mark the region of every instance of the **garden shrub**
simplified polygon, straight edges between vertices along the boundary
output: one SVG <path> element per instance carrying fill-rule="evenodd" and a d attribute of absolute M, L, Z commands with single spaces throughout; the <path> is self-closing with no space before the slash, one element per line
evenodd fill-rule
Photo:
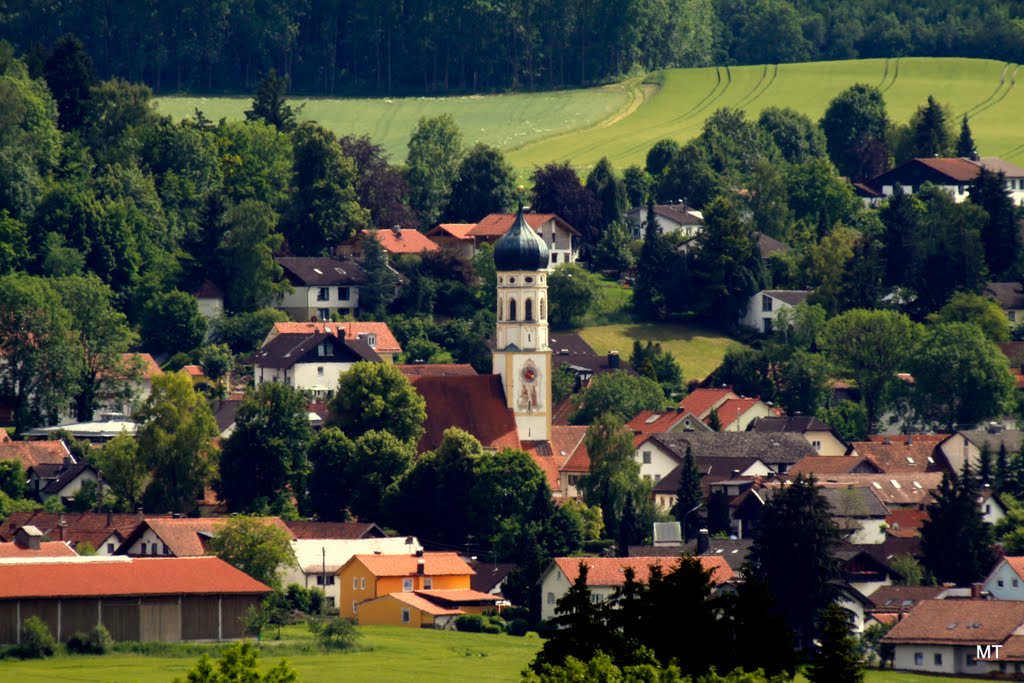
<path fill-rule="evenodd" d="M 56 642 L 48 627 L 44 621 L 38 617 L 32 616 L 22 623 L 20 642 L 18 649 L 19 656 L 24 659 L 48 657 L 54 653 L 56 646 Z"/>

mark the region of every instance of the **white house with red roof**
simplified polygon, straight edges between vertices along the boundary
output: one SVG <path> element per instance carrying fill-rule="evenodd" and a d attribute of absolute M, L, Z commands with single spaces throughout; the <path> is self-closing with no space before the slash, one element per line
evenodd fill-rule
<path fill-rule="evenodd" d="M 708 425 L 694 414 L 680 407 L 666 411 L 643 411 L 639 413 L 627 423 L 626 427 L 636 435 L 656 434 L 663 433 L 691 431 L 712 431 Z"/>
<path fill-rule="evenodd" d="M 561 557 L 554 559 L 542 575 L 540 580 L 542 597 L 541 619 L 548 620 L 554 617 L 557 603 L 579 577 L 581 562 L 587 566 L 587 585 L 591 592 L 592 600 L 607 601 L 625 584 L 625 569 L 632 569 L 638 583 L 648 583 L 652 567 L 658 567 L 665 576 L 676 569 L 681 561 L 681 557 L 634 557 L 616 558 L 594 557 Z M 711 581 L 717 588 L 734 579 L 736 575 L 722 556 L 702 556 L 696 558 L 706 571 L 712 571 Z"/>
<path fill-rule="evenodd" d="M 710 415 L 712 411 L 722 405 L 726 400 L 739 398 L 739 395 L 735 394 L 729 386 L 719 388 L 701 388 L 695 389 L 679 402 L 679 406 L 683 411 L 691 413 L 701 420 L 706 420 Z"/>
<path fill-rule="evenodd" d="M 440 224 L 426 234 L 446 248 L 455 250 L 468 258 L 475 255 L 480 245 L 484 243 L 494 243 L 512 228 L 518 214 L 512 213 L 495 213 L 487 216 L 475 224 Z M 567 222 L 555 214 L 547 213 L 523 213 L 525 220 L 544 241 L 548 248 L 550 267 L 575 262 L 578 256 L 578 240 L 580 233 Z"/>
<path fill-rule="evenodd" d="M 388 229 L 363 230 L 338 248 L 338 253 L 353 256 L 362 255 L 362 241 L 365 237 L 370 235 L 374 236 L 388 254 L 395 256 L 407 254 L 419 254 L 441 250 L 440 246 L 419 230 L 396 227 Z"/>
<path fill-rule="evenodd" d="M 1015 205 L 1021 205 L 1024 200 L 1024 169 L 997 157 L 966 158 L 960 157 L 941 158 L 913 158 L 866 183 L 871 189 L 885 197 L 892 196 L 896 185 L 900 185 L 906 194 L 913 194 L 923 183 L 931 183 L 946 191 L 959 203 L 968 199 L 971 184 L 980 174 L 983 168 L 995 173 L 1003 173 L 1005 177 L 1005 188 Z"/>
<path fill-rule="evenodd" d="M 452 252 L 466 259 L 471 259 L 475 254 L 474 238 L 469 232 L 478 225 L 474 223 L 441 223 L 426 233 L 428 237 L 442 248 Z"/>
<path fill-rule="evenodd" d="M 991 595 L 995 600 L 1007 600 L 1024 601 L 1024 556 L 1003 556 L 983 583 L 983 590 Z"/>

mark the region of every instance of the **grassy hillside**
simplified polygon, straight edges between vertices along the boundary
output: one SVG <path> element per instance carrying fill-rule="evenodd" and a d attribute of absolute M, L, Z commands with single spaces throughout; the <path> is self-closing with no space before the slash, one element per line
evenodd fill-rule
<path fill-rule="evenodd" d="M 385 147 L 396 161 L 404 159 L 407 139 L 419 117 L 448 112 L 456 118 L 468 142 L 484 141 L 505 150 L 514 166 L 525 174 L 534 166 L 555 160 L 570 160 L 584 171 L 605 154 L 620 168 L 642 161 L 648 148 L 657 140 L 668 136 L 683 141 L 697 135 L 705 119 L 720 106 L 740 107 L 754 117 L 767 106 L 790 106 L 817 120 L 833 96 L 858 81 L 883 88 L 892 119 L 904 122 L 931 93 L 950 106 L 957 117 L 967 112 L 981 152 L 1024 163 L 1024 137 L 1017 124 L 1024 102 L 1022 88 L 1015 87 L 1017 76 L 1024 77 L 1018 66 L 989 60 L 945 58 L 909 58 L 670 70 L 657 74 L 647 86 L 632 82 L 599 88 L 549 93 L 442 98 L 298 100 L 306 105 L 302 116 L 319 121 L 339 133 L 366 133 Z M 187 116 L 198 106 L 209 118 L 241 118 L 249 102 L 246 98 L 159 98 L 159 110 L 175 117 Z"/>

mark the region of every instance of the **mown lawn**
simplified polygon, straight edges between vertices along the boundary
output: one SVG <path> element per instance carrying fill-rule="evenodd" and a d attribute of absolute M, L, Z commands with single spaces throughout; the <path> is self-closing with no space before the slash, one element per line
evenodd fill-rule
<path fill-rule="evenodd" d="M 622 357 L 628 359 L 634 340 L 660 342 L 663 348 L 673 353 L 682 366 L 684 377 L 688 380 L 702 380 L 719 366 L 728 348 L 741 345 L 737 341 L 712 330 L 695 326 L 676 324 L 626 323 L 585 327 L 578 332 L 600 355 L 614 350 L 619 352 Z"/>
<path fill-rule="evenodd" d="M 316 652 L 290 654 L 285 657 L 296 670 L 302 683 L 364 682 L 397 683 L 452 683 L 456 681 L 517 681 L 521 670 L 531 661 L 541 644 L 535 635 L 521 638 L 504 635 L 477 634 L 423 630 L 395 627 L 362 627 L 361 651 L 327 654 Z M 104 656 L 64 656 L 34 661 L 0 661 L 0 680 L 22 683 L 52 683 L 108 681 L 148 683 L 167 683 L 177 677 L 183 678 L 199 656 L 159 656 L 113 654 Z M 267 641 L 261 663 L 267 668 L 279 660 L 274 655 L 275 642 Z M 304 639 L 304 626 L 285 630 L 292 645 Z"/>

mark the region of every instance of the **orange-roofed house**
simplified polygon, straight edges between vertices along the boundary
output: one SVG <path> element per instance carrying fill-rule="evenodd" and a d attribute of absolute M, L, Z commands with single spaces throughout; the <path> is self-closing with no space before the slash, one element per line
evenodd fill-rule
<path fill-rule="evenodd" d="M 730 398 L 720 404 L 716 409 L 721 426 L 719 431 L 726 432 L 745 432 L 752 423 L 761 418 L 778 416 L 776 409 L 757 398 L 740 397 L 742 398 Z M 704 420 L 710 423 L 710 416 Z"/>
<path fill-rule="evenodd" d="M 16 643 L 23 621 L 32 616 L 40 617 L 58 640 L 65 641 L 75 632 L 87 632 L 99 624 L 104 625 L 116 641 L 164 641 L 237 639 L 245 635 L 243 618 L 248 610 L 259 603 L 272 589 L 217 558 L 147 559 L 116 557 L 0 559 L 0 643 Z"/>
<path fill-rule="evenodd" d="M 144 519 L 123 542 L 117 551 L 118 555 L 140 556 L 193 557 L 206 555 L 206 543 L 228 522 L 229 518 L 180 518 L 154 517 Z M 274 526 L 285 532 L 289 539 L 293 539 L 294 535 L 281 519 L 274 517 L 265 517 L 261 520 L 269 526 Z"/>
<path fill-rule="evenodd" d="M 443 249 L 450 251 L 463 258 L 470 259 L 475 255 L 474 238 L 470 233 L 472 229 L 476 227 L 477 223 L 441 223 L 425 234 Z"/>
<path fill-rule="evenodd" d="M 995 600 L 1007 600 L 1024 601 L 1024 556 L 1003 556 L 983 583 L 983 590 L 989 593 Z"/>
<path fill-rule="evenodd" d="M 706 421 L 710 416 L 711 412 L 719 407 L 727 400 L 740 398 L 729 388 L 724 387 L 720 388 L 699 388 L 694 390 L 679 402 L 679 408 L 695 415 L 700 419 Z"/>
<path fill-rule="evenodd" d="M 339 253 L 355 256 L 362 255 L 362 240 L 368 235 L 374 235 L 386 252 L 393 256 L 408 254 L 421 254 L 427 252 L 440 251 L 440 246 L 423 233 L 414 229 L 406 229 L 396 228 L 372 230 L 361 230 L 359 235 L 355 236 L 339 247 Z"/>
<path fill-rule="evenodd" d="M 0 559 L 74 557 L 78 556 L 68 543 L 57 541 L 44 541 L 44 535 L 37 527 L 29 525 L 18 528 L 15 533 L 13 542 L 0 543 Z"/>
<path fill-rule="evenodd" d="M 339 614 L 347 618 L 357 618 L 360 624 L 419 625 L 443 626 L 445 621 L 435 624 L 434 617 L 452 617 L 467 613 L 481 613 L 487 609 L 493 609 L 500 600 L 495 596 L 471 590 L 470 578 L 475 572 L 456 552 L 419 552 L 413 554 L 391 555 L 384 554 L 356 555 L 338 569 L 340 599 Z M 424 600 L 440 608 L 460 611 L 432 614 L 420 600 Z M 391 595 L 392 600 L 380 600 Z M 371 605 L 365 613 L 363 607 Z M 414 610 L 418 616 L 413 618 Z"/>
<path fill-rule="evenodd" d="M 402 353 L 402 348 L 387 324 L 382 322 L 346 321 L 348 322 L 289 322 L 275 323 L 263 341 L 262 346 L 266 345 L 279 335 L 288 334 L 314 335 L 327 333 L 343 339 L 363 341 L 383 362 L 392 363 L 396 355 Z"/>
<path fill-rule="evenodd" d="M 643 411 L 634 416 L 625 426 L 636 435 L 658 434 L 674 432 L 695 431 L 711 431 L 710 427 L 694 414 L 678 407 L 667 411 Z"/>
<path fill-rule="evenodd" d="M 628 557 L 624 558 L 562 557 L 555 558 L 542 575 L 541 580 L 542 601 L 541 618 L 547 620 L 554 617 L 557 603 L 580 576 L 580 562 L 587 565 L 587 584 L 594 600 L 608 600 L 625 582 L 625 570 L 630 567 L 634 572 L 636 581 L 646 583 L 650 576 L 651 566 L 658 566 L 664 575 L 671 572 L 680 564 L 680 557 Z M 712 571 L 711 581 L 716 587 L 735 579 L 735 574 L 723 556 L 697 556 L 704 569 Z"/>
<path fill-rule="evenodd" d="M 554 267 L 560 264 L 575 262 L 578 255 L 578 240 L 580 233 L 572 226 L 555 214 L 524 213 L 525 220 L 547 244 L 550 257 L 549 266 Z M 478 248 L 480 244 L 487 242 L 493 243 L 511 229 L 518 215 L 510 213 L 495 213 L 485 217 L 468 232 L 474 239 L 474 245 Z"/>

